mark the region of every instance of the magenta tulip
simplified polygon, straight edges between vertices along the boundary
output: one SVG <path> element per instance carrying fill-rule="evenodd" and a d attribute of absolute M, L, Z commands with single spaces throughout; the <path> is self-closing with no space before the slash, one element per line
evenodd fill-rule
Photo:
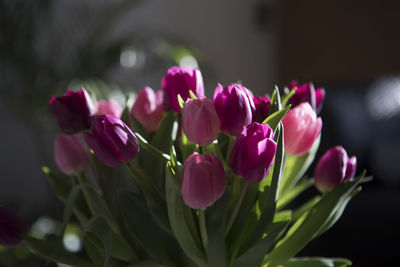
<path fill-rule="evenodd" d="M 113 168 L 118 167 L 127 162 L 134 159 L 138 153 L 140 149 L 137 138 L 127 125 L 118 118 L 112 115 L 102 115 L 98 116 L 95 116 L 92 123 L 91 132 L 84 132 L 84 137 L 87 144 L 94 152 L 97 157 L 106 165 Z"/>
<path fill-rule="evenodd" d="M 149 87 L 145 87 L 145 88 L 141 90 L 138 94 L 134 104 L 130 112 L 143 126 L 148 132 L 155 132 L 158 128 L 162 120 L 164 111 L 163 106 L 163 91 L 159 90 L 156 94 L 153 89 Z"/>
<path fill-rule="evenodd" d="M 69 134 L 73 134 L 89 128 L 90 128 L 91 124 L 91 116 L 95 114 L 95 108 L 91 99 L 89 95 L 82 86 L 81 91 L 77 92 L 70 90 L 68 90 L 66 94 L 60 97 L 52 97 L 49 102 L 51 111 L 55 117 L 58 123 L 60 128 L 64 133 Z"/>
<path fill-rule="evenodd" d="M 348 158 L 347 152 L 340 146 L 336 146 L 326 151 L 324 155 L 320 158 L 315 169 L 314 174 L 315 184 L 319 191 L 323 193 L 329 191 L 334 187 L 340 184 L 346 180 L 350 180 L 354 177 L 356 170 L 357 161 L 355 156 Z"/>
<path fill-rule="evenodd" d="M 77 174 L 83 171 L 88 165 L 90 160 L 90 156 L 86 145 L 83 139 L 79 134 L 69 135 L 59 133 L 56 137 L 54 144 L 54 157 L 57 165 L 62 172 L 68 175 Z"/>
<path fill-rule="evenodd" d="M 249 125 L 244 127 L 241 133 L 236 138 L 231 151 L 229 163 L 230 167 L 235 174 L 243 177 L 245 182 L 256 183 L 261 181 L 268 175 L 273 162 L 277 146 L 277 145 L 273 138 L 273 130 L 266 124 L 262 124 L 254 122 Z"/>
<path fill-rule="evenodd" d="M 217 138 L 219 133 L 220 123 L 218 116 L 214 108 L 212 101 L 206 98 L 200 99 L 190 99 L 185 102 L 183 116 L 183 130 L 189 141 L 190 141 L 199 145 L 207 145 L 213 142 Z"/>
<path fill-rule="evenodd" d="M 195 152 L 185 160 L 182 172 L 181 185 L 181 191 L 184 203 L 194 209 L 205 209 L 219 199 L 223 194 L 225 190 L 226 182 L 224 169 L 220 161 L 213 153 L 201 155 Z"/>
<path fill-rule="evenodd" d="M 103 115 L 110 114 L 115 116 L 116 117 L 120 118 L 122 114 L 123 111 L 121 107 L 116 101 L 112 100 L 101 100 L 97 102 L 97 111 L 96 115 Z"/>
<path fill-rule="evenodd" d="M 261 97 L 255 96 L 254 95 L 253 100 L 255 106 L 255 110 L 253 113 L 253 122 L 257 122 L 261 123 L 267 118 L 271 104 L 271 102 L 269 98 L 267 97 Z"/>
<path fill-rule="evenodd" d="M 227 87 L 223 88 L 219 83 L 214 92 L 213 101 L 215 109 L 220 119 L 221 124 L 220 129 L 227 134 L 234 136 L 238 135 L 241 131 L 243 127 L 251 123 L 252 121 L 252 114 L 255 110 L 255 106 L 253 100 L 253 96 L 251 92 L 243 86 L 239 84 L 232 84 Z"/>
<path fill-rule="evenodd" d="M 0 205 L 0 245 L 8 247 L 15 247 L 21 244 L 23 240 L 23 235 L 25 235 L 28 229 L 28 227 L 24 221 L 20 217 L 15 214 L 9 209 Z"/>
<path fill-rule="evenodd" d="M 190 97 L 189 90 L 190 90 L 199 98 L 204 97 L 204 90 L 203 79 L 201 73 L 198 69 L 194 69 L 189 67 L 179 67 L 175 66 L 170 68 L 165 76 L 162 81 L 162 86 L 164 90 L 164 108 L 167 110 L 173 109 L 180 114 L 181 110 L 177 97 L 178 93 L 182 98 L 185 102 Z"/>
<path fill-rule="evenodd" d="M 319 136 L 322 128 L 322 122 L 321 118 L 317 117 L 315 112 L 312 108 L 308 102 L 304 102 L 289 111 L 284 117 L 282 121 L 284 128 L 284 138 L 285 152 L 290 155 L 300 156 L 308 152 L 316 140 Z"/>
<path fill-rule="evenodd" d="M 325 95 L 325 89 L 321 88 L 314 89 L 314 85 L 311 82 L 300 85 L 297 84 L 297 81 L 293 81 L 289 86 L 289 89 L 293 89 L 296 88 L 295 94 L 293 95 L 289 101 L 293 108 L 294 107 L 304 102 L 308 102 L 311 106 L 316 112 L 318 114 L 322 108 L 323 102 Z"/>

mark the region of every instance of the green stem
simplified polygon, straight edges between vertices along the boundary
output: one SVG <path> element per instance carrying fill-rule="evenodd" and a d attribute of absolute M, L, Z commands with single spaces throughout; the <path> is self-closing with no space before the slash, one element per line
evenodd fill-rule
<path fill-rule="evenodd" d="M 203 244 L 205 250 L 207 250 L 207 245 L 208 241 L 207 230 L 206 226 L 204 210 L 200 209 L 199 210 L 199 222 L 201 237 Z"/>
<path fill-rule="evenodd" d="M 91 211 L 92 215 L 96 214 L 96 212 L 91 202 L 86 190 L 86 184 L 84 180 L 84 176 L 83 173 L 80 173 L 76 175 L 78 182 L 82 189 L 82 192 L 88 206 L 90 211 Z"/>
<path fill-rule="evenodd" d="M 128 168 L 128 169 L 134 178 L 135 180 L 142 189 L 143 191 L 143 187 L 147 187 L 147 189 L 153 191 L 153 190 L 157 192 L 157 193 L 161 198 L 165 200 L 164 194 L 161 191 L 153 182 L 146 172 L 134 161 L 131 161 L 126 164 Z M 147 181 L 141 181 L 140 177 L 144 177 Z"/>
<path fill-rule="evenodd" d="M 226 236 L 229 232 L 237 215 L 244 198 L 246 192 L 248 187 L 248 183 L 244 182 L 243 186 L 241 189 L 239 197 L 233 210 L 229 219 L 225 233 Z"/>
<path fill-rule="evenodd" d="M 225 159 L 225 161 L 228 165 L 229 163 L 229 161 L 230 153 L 232 149 L 232 148 L 235 138 L 232 136 L 227 137 L 229 138 L 228 145 L 228 149 Z"/>

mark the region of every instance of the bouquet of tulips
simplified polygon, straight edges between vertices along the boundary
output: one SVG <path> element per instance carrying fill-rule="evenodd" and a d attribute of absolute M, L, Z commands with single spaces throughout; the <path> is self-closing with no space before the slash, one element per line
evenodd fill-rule
<path fill-rule="evenodd" d="M 92 95 L 83 88 L 79 91 L 69 91 L 64 95 L 50 99 L 50 108 L 62 132 L 57 135 L 54 146 L 55 160 L 60 171 L 70 177 L 66 177 L 43 167 L 56 194 L 65 204 L 64 218 L 60 226 L 60 235 L 49 239 L 39 239 L 27 234 L 27 226 L 8 209 L 0 206 L 0 243 L 7 246 L 15 246 L 25 241 L 32 251 L 52 261 L 73 266 L 231 266 L 235 267 L 284 266 L 348 266 L 352 263 L 344 258 L 294 257 L 310 241 L 329 229 L 339 218 L 350 199 L 361 190 L 360 184 L 368 180 L 364 172 L 356 178 L 356 157 L 350 157 L 340 145 L 329 149 L 318 161 L 312 179 L 304 175 L 314 159 L 320 141 L 322 121 L 317 115 L 322 106 L 325 94 L 323 88 L 315 89 L 312 83 L 302 84 L 293 83 L 281 93 L 276 87 L 270 98 L 253 96 L 252 92 L 241 84 L 235 83 L 225 87 L 218 83 L 212 99 L 205 98 L 202 76 L 199 70 L 186 67 L 171 67 L 162 81 L 162 90 L 155 92 L 148 86 L 138 93 L 133 104 L 123 110 L 116 102 L 104 100 L 95 102 Z M 79 223 L 84 249 L 79 255 L 63 249 L 60 241 L 65 227 L 71 220 Z M 321 193 L 302 203 L 291 203 L 303 192 L 314 185 Z M 129 173 L 129 179 L 117 182 L 118 178 Z"/>

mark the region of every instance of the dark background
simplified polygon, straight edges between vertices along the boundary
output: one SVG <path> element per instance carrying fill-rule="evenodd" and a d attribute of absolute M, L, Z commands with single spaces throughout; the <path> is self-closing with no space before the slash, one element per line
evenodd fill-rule
<path fill-rule="evenodd" d="M 180 63 L 185 56 L 194 58 L 202 71 L 208 96 L 212 93 L 218 81 L 225 85 L 240 80 L 257 95 L 270 93 L 275 84 L 281 87 L 296 79 L 301 83 L 310 81 L 326 90 L 326 101 L 320 115 L 323 119 L 322 141 L 318 156 L 331 146 L 343 145 L 350 155 L 357 155 L 359 171 L 366 169 L 374 178 L 349 204 L 340 221 L 329 231 L 309 244 L 300 254 L 306 256 L 348 257 L 357 266 L 394 266 L 400 241 L 400 120 L 400 18 L 398 14 L 400 2 L 393 0 L 329 0 L 325 1 L 309 0 L 298 1 L 290 0 L 236 0 L 206 1 L 162 0 L 135 1 L 131 0 L 105 1 L 52 1 L 48 0 L 28 1 L 0 0 L 0 117 L 1 121 L 0 142 L 0 204 L 10 207 L 30 222 L 34 222 L 41 214 L 61 218 L 62 206 L 54 198 L 40 170 L 42 165 L 54 166 L 52 147 L 57 128 L 48 112 L 48 99 L 53 95 L 63 93 L 67 88 L 82 84 L 103 89 L 101 95 L 117 99 L 131 91 L 137 91 L 147 85 L 159 90 L 161 78 L 169 67 Z"/>

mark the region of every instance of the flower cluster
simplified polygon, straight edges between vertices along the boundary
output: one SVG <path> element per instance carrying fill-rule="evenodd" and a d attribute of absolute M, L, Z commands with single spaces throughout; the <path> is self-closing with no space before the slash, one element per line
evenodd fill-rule
<path fill-rule="evenodd" d="M 255 251 L 270 252 L 266 257 L 263 253 L 257 256 L 256 266 L 282 266 L 313 238 L 333 223 L 361 180 L 354 178 L 356 171 L 356 157 L 349 157 L 341 146 L 332 147 L 320 158 L 314 171 L 313 185 L 323 194 L 319 202 L 309 202 L 293 216 L 275 216 L 288 204 L 310 184 L 305 173 L 316 154 L 322 130 L 322 119 L 316 115 L 321 110 L 326 91 L 320 87 L 316 91 L 312 83 L 299 85 L 295 81 L 289 86 L 290 92 L 281 97 L 278 89 L 269 97 L 256 95 L 242 84 L 233 83 L 225 87 L 217 83 L 212 99 L 206 98 L 201 70 L 187 67 L 171 67 L 161 82 L 162 89 L 157 91 L 147 86 L 139 91 L 132 106 L 122 107 L 112 100 L 93 101 L 89 93 L 83 88 L 79 91 L 68 90 L 64 96 L 50 98 L 50 109 L 60 128 L 54 143 L 54 159 L 61 172 L 78 180 L 65 189 L 56 191 L 66 201 L 87 233 L 94 227 L 107 231 L 117 249 L 107 251 L 107 257 L 135 264 L 139 259 L 133 250 L 139 245 L 157 261 L 165 261 L 172 266 L 192 266 L 186 259 L 179 263 L 160 250 L 175 244 L 196 266 L 208 266 L 212 261 L 215 266 L 231 266 L 239 256 L 238 267 L 246 256 L 254 262 L 252 247 L 269 245 Z M 0 220 L 0 244 L 12 246 L 20 243 L 26 230 L 18 217 L 0 207 L 0 215 L 4 214 Z M 134 178 L 136 187 L 130 191 L 122 186 L 107 186 L 104 176 L 125 165 Z M 97 242 L 106 240 L 105 232 L 90 242 L 104 250 L 98 255 L 104 255 L 108 244 Z M 93 247 L 87 247 L 87 255 L 98 265 L 106 265 L 108 258 L 93 258 Z M 85 201 L 83 207 L 70 200 L 79 189 Z M 26 239 L 33 251 L 38 251 L 38 240 Z M 47 172 L 52 183 L 61 186 L 56 174 Z M 159 247 L 157 243 L 172 237 L 174 241 Z M 310 222 L 315 216 L 320 216 L 321 226 Z M 221 248 L 220 253 L 210 253 L 211 246 Z M 92 182 L 84 176 L 90 166 Z M 212 231 L 207 232 L 207 227 L 215 227 Z M 292 240 L 291 235 L 302 236 Z M 110 202 L 117 197 L 117 204 Z M 123 234 L 132 227 L 130 234 Z M 119 209 L 111 212 L 111 206 Z M 131 235 L 134 241 L 127 242 Z M 153 241 L 154 236 L 162 237 Z M 329 202 L 325 204 L 325 195 Z"/>

